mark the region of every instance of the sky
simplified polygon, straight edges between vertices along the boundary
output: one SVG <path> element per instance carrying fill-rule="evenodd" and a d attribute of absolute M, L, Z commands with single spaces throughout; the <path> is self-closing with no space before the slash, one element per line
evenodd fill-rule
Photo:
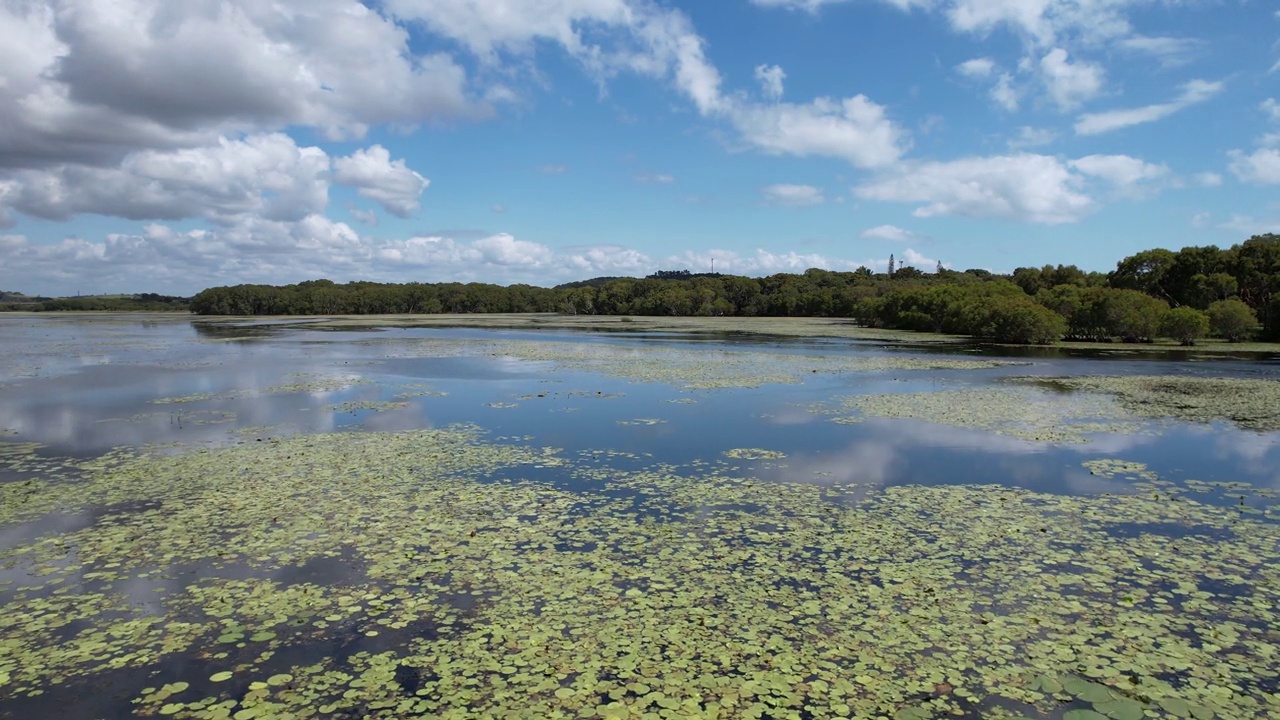
<path fill-rule="evenodd" d="M 315 0 L 5 0 L 0 10 L 0 232 L 0 290 L 50 295 L 139 292 L 187 295 L 218 284 L 299 282 L 307 279 L 555 284 L 581 279 L 683 269 L 759 275 L 819 268 L 884 270 L 890 255 L 924 270 L 982 268 L 998 272 L 1053 262 L 1106 272 L 1123 256 L 1148 248 L 1233 243 L 1280 228 L 1280 8 L 1269 0 Z"/>

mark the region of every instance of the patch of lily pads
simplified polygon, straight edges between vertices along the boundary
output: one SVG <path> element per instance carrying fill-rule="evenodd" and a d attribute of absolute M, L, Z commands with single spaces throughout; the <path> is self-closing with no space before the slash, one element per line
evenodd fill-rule
<path fill-rule="evenodd" d="M 401 409 L 408 407 L 409 403 L 405 401 L 366 401 L 350 401 L 327 406 L 330 411 L 342 413 L 355 413 L 363 411 L 384 412 Z"/>
<path fill-rule="evenodd" d="M 977 370 L 1028 364 L 1008 360 L 966 359 L 937 356 L 811 355 L 716 348 L 681 348 L 574 342 L 493 341 L 455 340 L 428 338 L 363 342 L 382 347 L 387 357 L 464 357 L 485 356 L 511 358 L 537 363 L 545 363 L 559 370 L 594 372 L 635 382 L 658 382 L 672 384 L 685 389 L 752 388 L 770 384 L 799 384 L 812 375 L 863 372 L 945 370 Z"/>
<path fill-rule="evenodd" d="M 1180 376 L 1160 376 L 1086 376 L 1055 378 L 1020 378 L 1020 380 L 1049 385 L 1053 387 L 1114 397 L 1125 410 L 1139 417 L 1205 423 L 1228 421 L 1243 429 L 1259 431 L 1280 431 L 1280 379 Z"/>
<path fill-rule="evenodd" d="M 1110 397 L 1088 394 L 1074 395 L 1052 394 L 1025 387 L 980 387 L 912 393 L 888 393 L 845 396 L 815 408 L 815 412 L 834 415 L 833 423 L 852 424 L 869 417 L 907 419 L 984 430 L 1029 441 L 1063 444 L 1087 442 L 1090 435 L 1106 433 L 1138 433 L 1144 430 L 1143 423 Z"/>
<path fill-rule="evenodd" d="M 1277 614 L 1280 599 L 1280 526 L 1181 495 L 1061 496 L 990 486 L 894 487 L 764 482 L 717 462 L 635 467 L 642 457 L 606 452 L 573 455 L 461 426 L 435 430 L 294 436 L 261 443 L 164 455 L 119 451 L 97 461 L 53 466 L 22 497 L 0 494 L 0 529 L 57 513 L 93 511 L 93 525 L 42 535 L 6 548 L 5 565 L 23 576 L 0 594 L 0 702 L 29 717 L 57 707 L 39 703 L 131 670 L 142 680 L 160 663 L 187 670 L 140 688 L 120 709 L 140 716 L 239 720 L 314 717 L 581 717 L 866 718 L 1007 717 L 1093 719 L 1266 717 L 1280 713 Z M 1127 521 L 1223 530 L 1220 536 L 1111 533 Z M 547 473 L 576 481 L 579 492 L 542 480 Z M 778 457 L 746 449 L 730 457 Z"/>

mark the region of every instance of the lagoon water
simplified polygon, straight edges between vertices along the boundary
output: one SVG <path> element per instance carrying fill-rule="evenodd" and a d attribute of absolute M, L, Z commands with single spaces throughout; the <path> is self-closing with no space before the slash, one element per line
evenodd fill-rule
<path fill-rule="evenodd" d="M 785 338 L 741 334 L 338 326 L 297 321 L 208 321 L 168 316 L 0 316 L 0 717 L 469 717 L 473 716 L 1030 718 L 1279 717 L 1276 494 L 1280 489 L 1280 433 L 1226 412 L 1215 418 L 1143 410 L 1109 396 L 1046 388 L 1025 377 L 1133 376 L 1280 382 L 1276 358 L 1005 349 L 847 338 Z M 994 401 L 1025 404 L 1024 415 L 980 407 Z"/>

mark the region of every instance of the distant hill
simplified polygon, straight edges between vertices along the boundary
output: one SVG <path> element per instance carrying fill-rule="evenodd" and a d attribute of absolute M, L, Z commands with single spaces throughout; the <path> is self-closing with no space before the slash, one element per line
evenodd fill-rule
<path fill-rule="evenodd" d="M 666 271 L 658 271 L 643 278 L 649 280 L 687 280 L 695 278 L 716 278 L 725 277 L 724 273 L 693 273 L 687 270 Z M 597 287 L 616 280 L 632 280 L 637 278 L 613 276 L 604 276 L 585 280 L 572 282 L 554 286 L 554 290 L 588 287 Z"/>

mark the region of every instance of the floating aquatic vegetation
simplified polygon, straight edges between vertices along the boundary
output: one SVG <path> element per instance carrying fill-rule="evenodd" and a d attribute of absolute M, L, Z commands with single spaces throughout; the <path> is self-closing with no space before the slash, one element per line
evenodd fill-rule
<path fill-rule="evenodd" d="M 402 401 L 351 401 L 328 406 L 327 409 L 334 412 L 349 413 L 355 413 L 359 411 L 365 411 L 382 412 L 400 409 L 408 407 L 409 403 Z"/>
<path fill-rule="evenodd" d="M 699 401 L 695 398 L 690 398 L 686 397 L 686 398 L 669 399 L 665 401 L 673 404 L 695 404 Z"/>
<path fill-rule="evenodd" d="M 200 402 L 216 399 L 231 399 L 240 396 L 234 393 L 219 394 L 211 393 L 201 393 L 190 395 L 160 398 L 150 401 L 154 404 L 182 404 Z"/>
<path fill-rule="evenodd" d="M 698 349 L 567 342 L 449 340 L 433 339 L 399 339 L 365 342 L 385 348 L 389 357 L 444 357 L 489 356 L 514 358 L 525 361 L 547 363 L 560 370 L 595 372 L 636 382 L 663 382 L 689 389 L 750 388 L 770 384 L 798 384 L 811 375 L 856 372 L 947 370 L 975 370 L 1028 364 L 1014 361 L 961 359 L 936 356 L 856 356 L 810 355 L 716 348 Z"/>
<path fill-rule="evenodd" d="M 553 449 L 489 443 L 472 427 L 431 431 L 303 436 L 164 457 L 121 453 L 75 474 L 47 476 L 27 503 L 0 503 L 0 528 L 59 512 L 94 511 L 92 524 L 36 537 L 7 549 L 7 560 L 26 574 L 5 592 L 0 622 L 0 696 L 18 715 L 40 715 L 43 699 L 132 669 L 141 678 L 167 658 L 177 670 L 135 693 L 125 711 L 188 718 L 537 716 L 658 717 L 999 717 L 998 707 L 1038 719 L 1087 710 L 1108 717 L 1262 717 L 1276 714 L 1280 526 L 1184 498 L 1056 496 L 990 486 L 901 486 L 877 490 L 846 484 L 767 483 L 745 477 L 664 466 L 624 470 L 641 457 L 619 453 L 579 453 L 570 461 Z M 485 480 L 541 467 L 588 480 L 589 491 L 571 493 L 537 482 Z M 1195 528 L 1195 534 L 1113 532 L 1125 523 Z M 780 453 L 743 449 L 743 457 L 778 457 Z"/>
<path fill-rule="evenodd" d="M 485 405 L 490 408 L 499 409 L 511 409 L 519 407 L 518 403 L 500 402 L 492 402 Z"/>
<path fill-rule="evenodd" d="M 737 459 L 753 460 L 772 459 L 781 459 L 787 457 L 785 453 L 771 450 L 755 448 L 737 448 L 728 450 L 723 453 L 726 457 Z"/>
<path fill-rule="evenodd" d="M 646 418 L 639 418 L 637 419 L 616 421 L 619 425 L 630 426 L 653 426 L 666 423 L 666 419 Z"/>
<path fill-rule="evenodd" d="M 859 395 L 838 398 L 834 407 L 826 406 L 816 411 L 831 413 L 858 411 L 865 417 L 902 418 L 985 430 L 1034 442 L 1067 443 L 1084 443 L 1091 434 L 1114 433 L 1137 433 L 1143 431 L 1143 424 L 1111 398 L 1098 395 L 1065 396 L 1040 392 L 1030 388 L 1006 388 L 980 388 L 924 392 Z M 850 422 L 858 416 L 846 416 L 841 422 Z"/>
<path fill-rule="evenodd" d="M 361 377 L 321 377 L 303 382 L 285 384 L 257 389 L 243 389 L 217 393 L 202 393 L 183 396 L 152 399 L 151 404 L 183 404 L 216 400 L 231 400 L 277 394 L 310 393 L 328 393 L 348 389 L 354 386 L 372 384 L 370 380 Z"/>
<path fill-rule="evenodd" d="M 399 400 L 404 400 L 419 397 L 445 397 L 449 393 L 438 390 L 427 384 L 417 383 L 413 384 L 408 384 L 400 385 L 401 392 L 394 395 L 394 399 Z"/>
<path fill-rule="evenodd" d="M 1222 378 L 1163 376 L 1083 376 L 1059 378 L 1018 378 L 1022 380 L 1092 393 L 1113 395 L 1125 409 L 1137 416 L 1149 418 L 1169 418 L 1185 421 L 1205 423 L 1221 420 L 1227 420 L 1244 429 L 1263 431 L 1280 430 L 1280 381 L 1251 378 Z"/>
<path fill-rule="evenodd" d="M 1109 458 L 1085 461 L 1081 464 L 1094 475 L 1106 478 L 1125 477 L 1154 481 L 1159 478 L 1158 474 L 1151 470 L 1143 463 Z"/>

